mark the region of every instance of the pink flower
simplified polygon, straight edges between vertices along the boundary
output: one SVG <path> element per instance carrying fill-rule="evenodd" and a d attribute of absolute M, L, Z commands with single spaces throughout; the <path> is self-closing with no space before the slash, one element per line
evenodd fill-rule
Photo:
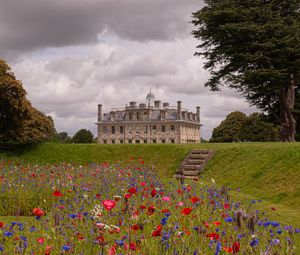
<path fill-rule="evenodd" d="M 183 202 L 179 202 L 178 201 L 177 206 L 183 206 Z"/>
<path fill-rule="evenodd" d="M 166 196 L 162 198 L 162 200 L 167 202 L 170 201 L 170 197 L 166 197 Z"/>
<path fill-rule="evenodd" d="M 111 200 L 105 200 L 101 202 L 103 203 L 102 204 L 105 209 L 109 211 L 115 207 L 116 205 L 115 201 Z"/>

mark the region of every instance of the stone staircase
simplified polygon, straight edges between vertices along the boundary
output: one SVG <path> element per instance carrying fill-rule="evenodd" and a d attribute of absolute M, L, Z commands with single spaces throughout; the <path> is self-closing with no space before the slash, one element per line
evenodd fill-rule
<path fill-rule="evenodd" d="M 209 160 L 213 155 L 213 151 L 211 150 L 203 150 L 195 149 L 190 151 L 186 158 L 182 161 L 179 167 L 176 172 L 175 177 L 178 178 L 184 177 L 185 178 L 194 178 L 196 177 L 203 172 L 204 167 L 206 166 Z"/>

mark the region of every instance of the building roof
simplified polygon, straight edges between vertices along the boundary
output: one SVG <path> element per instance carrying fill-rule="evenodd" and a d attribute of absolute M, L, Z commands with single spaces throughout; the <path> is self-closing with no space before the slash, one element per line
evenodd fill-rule
<path fill-rule="evenodd" d="M 173 109 L 165 109 L 164 108 L 165 116 L 164 120 L 176 120 L 177 118 L 177 110 Z M 150 116 L 149 121 L 157 121 L 161 120 L 161 109 L 152 109 L 150 112 Z M 113 113 L 115 113 L 115 117 L 114 120 L 117 121 L 125 121 L 125 110 L 121 111 L 117 111 Z M 111 113 L 104 114 L 102 121 L 105 121 L 110 122 L 111 120 L 112 113 L 110 112 Z"/>

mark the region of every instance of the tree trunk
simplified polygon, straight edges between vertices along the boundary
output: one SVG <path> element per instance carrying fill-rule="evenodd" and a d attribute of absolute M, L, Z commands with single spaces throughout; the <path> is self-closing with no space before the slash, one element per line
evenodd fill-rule
<path fill-rule="evenodd" d="M 281 141 L 286 142 L 295 142 L 296 126 L 296 122 L 293 116 L 292 112 L 294 108 L 295 100 L 295 86 L 294 81 L 293 74 L 290 74 L 290 83 L 287 87 L 283 88 L 282 89 L 280 95 L 280 101 L 281 123 L 281 130 L 280 134 L 281 138 Z"/>

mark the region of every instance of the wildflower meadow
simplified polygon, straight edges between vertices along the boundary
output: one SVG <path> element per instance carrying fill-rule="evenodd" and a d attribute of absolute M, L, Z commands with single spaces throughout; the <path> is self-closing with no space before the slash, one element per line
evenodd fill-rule
<path fill-rule="evenodd" d="M 233 201 L 225 187 L 219 187 L 214 183 L 206 184 L 196 179 L 189 181 L 161 181 L 153 169 L 147 167 L 142 158 L 128 160 L 126 163 L 112 165 L 108 163 L 79 165 L 64 163 L 39 165 L 20 163 L 7 160 L 0 161 L 0 184 L 1 188 L 0 211 L 1 218 L 0 225 L 0 254 L 45 254 L 88 254 L 107 255 L 143 254 L 147 255 L 168 254 L 216 255 L 221 254 L 256 254 L 269 255 L 296 254 L 295 239 L 299 237 L 300 230 L 292 226 L 283 225 L 267 218 L 264 212 L 237 201 Z M 18 216 L 16 221 L 9 220 L 11 216 Z"/>

